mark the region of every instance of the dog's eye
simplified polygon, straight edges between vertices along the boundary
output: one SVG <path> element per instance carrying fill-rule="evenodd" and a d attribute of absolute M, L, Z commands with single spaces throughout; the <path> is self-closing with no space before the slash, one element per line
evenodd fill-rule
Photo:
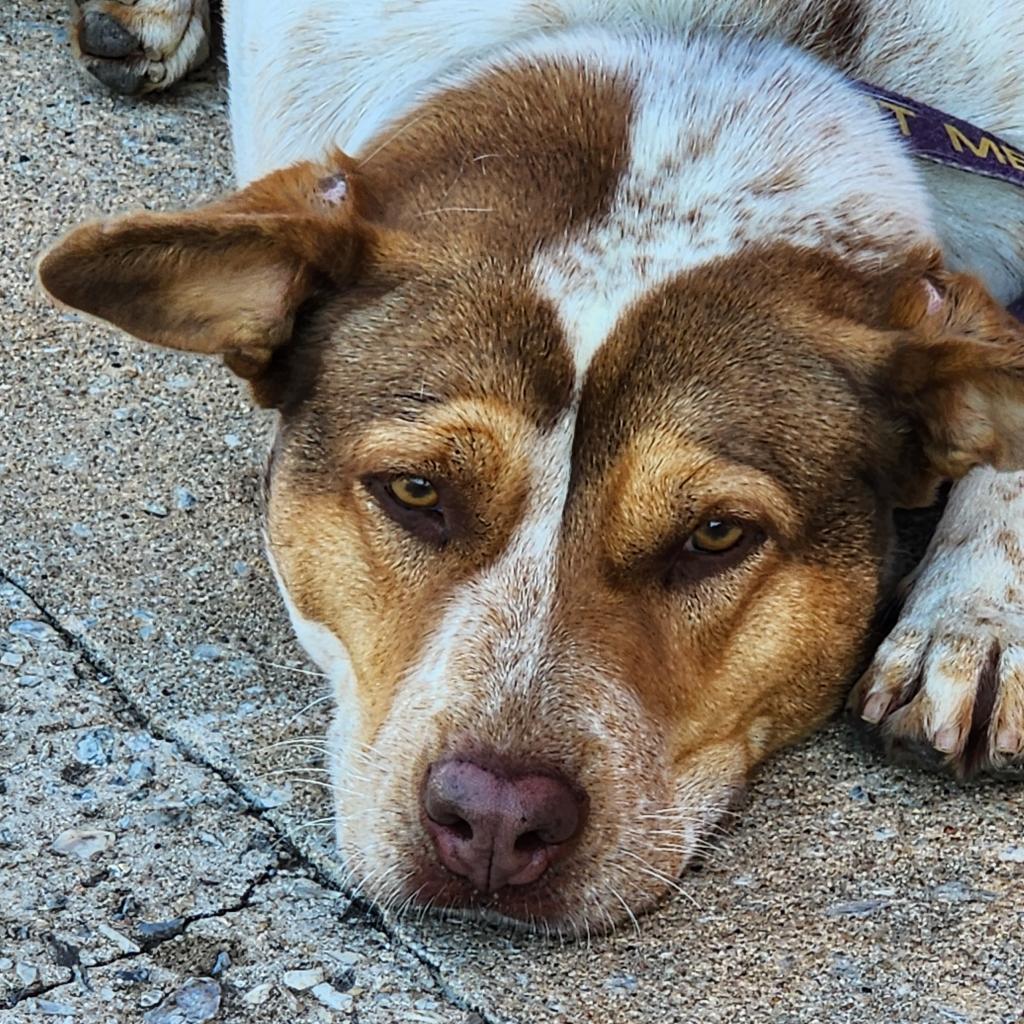
<path fill-rule="evenodd" d="M 725 519 L 710 519 L 698 527 L 688 538 L 687 547 L 696 552 L 719 555 L 734 549 L 743 542 L 747 532 L 742 524 Z"/>
<path fill-rule="evenodd" d="M 721 517 L 712 517 L 703 522 L 679 545 L 670 552 L 666 580 L 669 585 L 683 585 L 695 583 L 736 566 L 749 556 L 765 539 L 765 532 L 755 523 Z"/>
<path fill-rule="evenodd" d="M 439 496 L 436 488 L 429 480 L 415 476 L 403 476 L 391 480 L 387 485 L 387 490 L 396 501 L 406 508 L 419 510 L 435 508 L 439 502 Z"/>
<path fill-rule="evenodd" d="M 373 474 L 363 478 L 362 483 L 382 511 L 410 534 L 437 547 L 444 547 L 462 519 L 458 500 L 450 485 L 443 481 L 436 482 L 414 474 L 395 476 L 388 474 Z"/>

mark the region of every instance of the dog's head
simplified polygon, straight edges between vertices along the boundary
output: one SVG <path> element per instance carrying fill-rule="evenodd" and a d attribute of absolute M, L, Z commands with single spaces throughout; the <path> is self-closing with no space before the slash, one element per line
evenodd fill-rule
<path fill-rule="evenodd" d="M 1024 446 L 1021 333 L 977 283 L 941 269 L 913 173 L 863 103 L 822 70 L 772 49 L 740 48 L 744 71 L 692 84 L 684 69 L 724 60 L 719 44 L 692 41 L 657 59 L 641 44 L 625 57 L 533 55 L 453 84 L 368 148 L 360 162 L 342 156 L 277 172 L 219 203 L 190 213 L 138 215 L 79 228 L 43 259 L 40 278 L 54 297 L 156 343 L 220 355 L 281 418 L 268 473 L 267 532 L 272 560 L 301 638 L 334 681 L 339 708 L 331 742 L 340 846 L 371 897 L 476 909 L 565 929 L 598 927 L 666 893 L 756 762 L 826 718 L 865 655 L 873 614 L 887 586 L 892 508 L 927 502 L 937 482 L 984 462 L 1017 468 Z M 820 150 L 779 142 L 803 127 L 809 89 L 832 110 Z M 885 175 L 863 172 L 856 143 L 870 146 Z"/>

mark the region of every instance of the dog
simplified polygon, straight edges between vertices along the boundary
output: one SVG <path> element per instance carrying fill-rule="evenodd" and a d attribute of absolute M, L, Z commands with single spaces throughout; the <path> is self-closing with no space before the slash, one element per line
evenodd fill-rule
<path fill-rule="evenodd" d="M 919 100 L 974 125 L 949 139 L 999 173 L 1024 158 L 1024 26 L 992 0 L 959 14 L 936 0 L 618 0 L 276 4 L 231 0 L 224 14 L 238 192 L 184 213 L 141 212 L 76 228 L 41 259 L 40 280 L 52 298 L 152 343 L 220 357 L 279 418 L 265 483 L 267 551 L 299 639 L 330 679 L 338 706 L 329 737 L 338 845 L 364 892 L 383 905 L 425 905 L 573 934 L 602 928 L 663 898 L 762 759 L 815 728 L 847 702 L 891 746 L 926 752 L 955 772 L 1014 770 L 1024 762 L 1024 330 L 1005 307 L 1024 291 L 1024 192 L 1012 184 L 917 160 L 905 143 Z M 904 593 L 902 616 L 879 648 L 872 628 L 897 588 L 893 511 L 929 505 L 943 481 L 954 481 L 941 523 Z M 102 8 L 131 32 L 173 2 Z M 184 69 L 194 58 L 156 52 L 147 59 Z M 912 99 L 873 99 L 859 82 Z"/>

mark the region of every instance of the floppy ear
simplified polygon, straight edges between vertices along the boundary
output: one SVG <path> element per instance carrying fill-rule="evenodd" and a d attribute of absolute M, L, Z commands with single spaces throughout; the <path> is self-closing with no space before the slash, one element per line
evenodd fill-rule
<path fill-rule="evenodd" d="M 336 152 L 325 165 L 304 163 L 273 173 L 224 200 L 194 210 L 175 213 L 136 213 L 115 219 L 84 224 L 71 232 L 44 255 L 37 269 L 42 286 L 56 301 L 107 321 L 145 341 L 187 351 L 220 355 L 234 372 L 252 382 L 255 397 L 264 404 L 273 400 L 261 394 L 258 382 L 278 348 L 290 339 L 296 312 L 319 284 L 347 285 L 354 278 L 369 230 L 359 208 L 367 205 L 355 167 L 345 155 Z"/>
<path fill-rule="evenodd" d="M 1016 320 L 971 276 L 938 271 L 899 288 L 892 307 L 898 339 L 885 368 L 883 386 L 895 397 L 897 414 L 910 420 L 916 430 L 933 484 L 942 478 L 957 479 L 975 466 L 986 464 L 1000 470 L 1024 470 L 1024 326 Z"/>

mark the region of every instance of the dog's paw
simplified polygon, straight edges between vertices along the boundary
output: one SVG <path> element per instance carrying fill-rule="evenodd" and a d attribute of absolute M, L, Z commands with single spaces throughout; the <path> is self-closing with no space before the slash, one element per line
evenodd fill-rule
<path fill-rule="evenodd" d="M 1024 593 L 1020 580 L 1021 564 L 1005 546 L 1016 547 L 1016 539 L 1009 531 L 988 532 L 976 520 L 970 540 L 950 543 L 950 529 L 941 530 L 914 578 L 900 620 L 849 697 L 848 710 L 874 729 L 889 753 L 902 760 L 912 759 L 929 767 L 944 767 L 963 777 L 978 772 L 1017 774 L 1024 766 Z"/>
<path fill-rule="evenodd" d="M 75 0 L 71 35 L 74 54 L 81 65 L 92 75 L 112 90 L 129 95 L 167 88 L 206 60 L 209 53 L 210 24 L 208 0 Z"/>

